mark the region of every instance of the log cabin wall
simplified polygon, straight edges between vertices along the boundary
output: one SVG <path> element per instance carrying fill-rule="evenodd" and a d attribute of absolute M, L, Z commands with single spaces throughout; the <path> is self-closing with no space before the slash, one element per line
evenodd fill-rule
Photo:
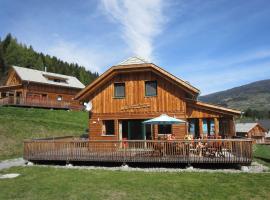
<path fill-rule="evenodd" d="M 63 101 L 67 100 L 68 101 L 73 100 L 74 96 L 80 91 L 80 89 L 76 89 L 64 87 L 62 87 L 51 85 L 47 85 L 35 83 L 25 83 L 24 86 L 24 97 L 27 97 L 31 95 L 47 95 L 46 98 L 53 101 L 57 100 L 57 96 L 61 96 Z"/>
<path fill-rule="evenodd" d="M 139 119 L 144 120 L 153 118 L 165 113 L 171 116 L 174 116 L 181 119 L 185 119 L 186 107 L 185 97 L 186 93 L 174 84 L 169 82 L 163 78 L 150 71 L 144 72 L 122 73 L 115 76 L 104 85 L 97 90 L 90 98 L 92 101 L 93 107 L 89 122 L 90 139 L 106 140 L 107 139 L 119 139 L 118 120 L 129 119 Z M 102 120 L 115 120 L 115 132 L 114 136 L 102 136 Z M 145 81 L 157 81 L 157 96 L 149 97 L 145 96 Z M 114 83 L 125 83 L 125 98 L 114 98 Z M 173 125 L 172 132 L 176 134 L 177 138 L 182 138 L 185 133 L 182 132 L 186 129 L 185 125 Z M 153 130 L 154 138 L 157 138 L 157 126 L 154 126 Z"/>
<path fill-rule="evenodd" d="M 256 126 L 251 129 L 248 133 L 248 138 L 257 137 L 265 137 L 265 135 L 266 131 L 259 125 L 257 124 Z"/>
<path fill-rule="evenodd" d="M 226 111 L 209 109 L 209 108 L 201 106 L 198 106 L 191 103 L 187 103 L 187 111 L 186 115 L 188 119 L 199 119 L 200 128 L 199 133 L 200 131 L 200 136 L 203 137 L 204 135 L 202 128 L 202 121 L 205 119 L 211 119 L 214 121 L 215 127 L 214 125 L 215 131 L 215 135 L 221 135 L 224 137 L 231 137 L 235 136 L 235 129 L 234 116 L 230 114 L 229 115 Z"/>
<path fill-rule="evenodd" d="M 119 74 L 114 77 L 103 86 L 97 90 L 92 98 L 93 108 L 92 112 L 102 114 L 107 113 L 105 114 L 138 113 L 162 113 L 167 112 L 180 113 L 184 114 L 186 109 L 184 98 L 185 93 L 176 86 L 153 73 L 154 72 L 141 72 L 125 73 Z M 157 96 L 151 97 L 145 97 L 145 81 L 157 81 Z M 114 98 L 114 83 L 125 83 L 125 98 Z"/>
<path fill-rule="evenodd" d="M 188 95 L 184 90 L 160 76 L 151 71 L 142 71 L 144 72 L 119 73 L 114 76 L 103 85 L 96 90 L 89 98 L 93 104 L 93 108 L 89 117 L 89 138 L 92 140 L 114 140 L 121 139 L 119 135 L 119 121 L 126 119 L 139 119 L 144 120 L 153 118 L 165 113 L 176 118 L 187 120 L 190 118 L 194 118 L 199 119 L 201 124 L 203 119 L 207 118 L 215 120 L 215 133 L 219 135 L 219 124 L 221 119 L 226 121 L 226 136 L 230 137 L 234 135 L 234 129 L 233 116 L 220 111 L 208 110 L 202 107 L 196 106 L 191 103 L 187 103 L 186 98 Z M 157 96 L 149 97 L 145 97 L 145 81 L 157 81 Z M 184 124 L 172 125 L 172 133 L 176 134 L 176 139 L 183 139 L 187 133 L 188 125 Z M 103 121 L 105 120 L 114 120 L 114 135 L 102 135 Z M 125 98 L 114 98 L 114 83 L 125 83 Z M 158 139 L 158 126 L 154 125 L 152 129 L 153 139 Z"/>
<path fill-rule="evenodd" d="M 7 77 L 6 84 L 4 85 L 8 86 L 17 85 L 22 83 L 21 79 L 19 77 L 14 70 L 11 70 L 8 75 L 8 79 Z"/>

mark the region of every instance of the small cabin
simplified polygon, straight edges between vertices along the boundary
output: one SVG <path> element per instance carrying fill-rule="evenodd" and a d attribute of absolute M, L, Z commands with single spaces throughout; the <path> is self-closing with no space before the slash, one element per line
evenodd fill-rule
<path fill-rule="evenodd" d="M 42 107 L 46 108 L 69 109 L 81 109 L 82 107 L 78 101 L 74 100 L 75 95 L 81 90 L 85 87 L 76 77 L 68 76 L 60 74 L 20 67 L 12 66 L 4 85 L 0 86 L 0 105 L 22 106 L 27 107 Z"/>
<path fill-rule="evenodd" d="M 257 123 L 237 123 L 236 126 L 236 135 L 239 137 L 254 139 L 256 142 L 257 143 L 261 143 L 265 141 L 265 137 L 267 133 L 267 131 L 261 124 Z"/>
<path fill-rule="evenodd" d="M 143 59 L 136 57 L 132 57 L 114 66 L 109 69 L 91 84 L 76 95 L 76 99 L 82 102 L 90 102 L 92 108 L 89 114 L 89 140 L 155 140 L 163 137 L 167 134 L 174 134 L 177 139 L 182 139 L 189 135 L 193 138 L 230 138 L 235 136 L 235 126 L 234 121 L 235 117 L 240 116 L 240 111 L 198 101 L 200 90 L 193 86 L 188 82 L 181 79 L 166 71 L 153 63 L 148 62 Z M 147 125 L 144 127 L 142 122 L 161 115 L 166 114 L 172 117 L 184 120 L 186 124 L 164 125 Z"/>

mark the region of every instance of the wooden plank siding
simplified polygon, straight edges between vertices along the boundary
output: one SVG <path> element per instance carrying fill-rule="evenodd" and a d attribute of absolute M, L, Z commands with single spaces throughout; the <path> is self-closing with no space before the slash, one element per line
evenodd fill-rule
<path fill-rule="evenodd" d="M 166 79 L 165 77 L 150 70 L 145 70 L 143 71 L 127 71 L 109 74 L 106 82 L 100 85 L 92 93 L 88 95 L 88 99 L 92 102 L 93 107 L 89 116 L 89 138 L 92 140 L 115 140 L 120 139 L 118 131 L 119 124 L 118 121 L 124 119 L 128 120 L 137 119 L 145 120 L 153 118 L 165 113 L 170 116 L 185 120 L 186 121 L 190 118 L 195 118 L 200 119 L 200 124 L 202 124 L 202 118 L 210 118 L 215 120 L 216 128 L 216 135 L 219 135 L 219 119 L 224 118 L 233 123 L 233 115 L 227 111 L 219 110 L 215 108 L 199 105 L 190 100 L 186 100 L 189 94 L 179 86 Z M 114 136 L 102 136 L 102 120 L 115 120 L 115 130 Z M 153 96 L 149 97 L 145 96 L 145 81 L 157 81 L 157 96 Z M 187 125 L 183 124 L 172 126 L 172 131 L 176 136 L 177 139 L 183 139 L 187 133 Z M 114 83 L 125 83 L 125 98 L 114 98 Z M 232 137 L 234 134 L 233 126 L 229 123 L 227 135 Z M 154 139 L 158 138 L 158 134 L 157 126 L 154 126 L 153 131 Z M 200 132 L 202 135 L 202 131 L 200 127 Z"/>
<path fill-rule="evenodd" d="M 180 118 L 185 119 L 186 104 L 184 100 L 185 96 L 185 92 L 177 87 L 177 86 L 165 80 L 161 77 L 150 71 L 146 72 L 126 73 L 119 74 L 113 77 L 105 84 L 98 89 L 91 98 L 92 98 L 93 109 L 91 113 L 89 122 L 90 138 L 96 140 L 101 140 L 118 139 L 118 123 L 115 123 L 115 136 L 101 136 L 102 126 L 102 120 L 138 119 L 146 120 L 157 116 L 164 113 Z M 145 97 L 145 81 L 157 81 L 157 96 L 151 97 Z M 125 83 L 125 98 L 114 98 L 114 83 Z M 181 128 L 181 125 L 175 125 L 173 128 L 173 132 L 178 133 Z M 183 137 L 177 134 L 178 139 Z M 157 130 L 155 136 L 157 139 Z M 183 131 L 185 128 L 182 128 Z"/>
<path fill-rule="evenodd" d="M 156 112 L 163 113 L 161 112 L 185 113 L 185 109 L 184 92 L 178 88 L 174 85 L 166 81 L 161 77 L 159 77 L 151 72 L 138 72 L 136 73 L 130 73 L 120 74 L 114 77 L 104 85 L 99 88 L 90 98 L 93 104 L 93 108 L 92 112 L 101 114 L 105 113 L 107 114 L 114 113 L 147 113 Z M 158 88 L 157 93 L 158 93 L 157 97 L 145 97 L 145 80 L 149 81 L 153 80 L 157 81 Z M 125 82 L 125 88 L 126 98 L 114 98 L 114 83 Z M 138 108 L 129 108 L 129 106 L 134 106 L 138 104 Z"/>

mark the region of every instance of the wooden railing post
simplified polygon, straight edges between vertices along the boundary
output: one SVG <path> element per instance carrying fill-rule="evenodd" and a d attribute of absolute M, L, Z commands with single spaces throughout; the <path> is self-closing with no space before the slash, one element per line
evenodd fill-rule
<path fill-rule="evenodd" d="M 50 140 L 30 140 L 24 141 L 24 158 L 30 160 L 62 160 L 67 162 L 74 161 L 108 161 L 123 162 L 123 163 L 140 161 L 141 162 L 164 162 L 185 163 L 189 164 L 196 163 L 246 163 L 250 163 L 252 159 L 252 141 L 248 140 L 219 139 L 197 140 L 179 140 L 169 141 L 151 140 L 125 141 L 125 144 L 121 145 L 122 141 L 118 140 L 112 141 L 94 141 L 70 140 L 61 140 L 54 139 Z"/>

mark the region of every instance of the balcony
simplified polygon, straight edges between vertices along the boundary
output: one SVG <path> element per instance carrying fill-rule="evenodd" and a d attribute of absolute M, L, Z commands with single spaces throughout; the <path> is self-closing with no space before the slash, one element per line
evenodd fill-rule
<path fill-rule="evenodd" d="M 8 97 L 7 97 L 0 99 L 0 106 L 9 106 L 28 107 L 32 107 L 47 108 L 60 109 L 64 109 L 68 110 L 69 109 L 80 110 L 84 109 L 82 105 L 79 105 L 79 103 L 74 101 L 63 101 L 65 100 L 59 101 L 55 100 L 43 99 L 36 99 L 17 97 L 15 98 L 14 96 L 10 96 Z"/>
<path fill-rule="evenodd" d="M 175 140 L 171 141 L 149 140 L 132 140 L 122 141 L 118 140 L 114 141 L 94 141 L 78 139 L 72 139 L 56 139 L 34 140 L 28 140 L 24 141 L 24 159 L 32 161 L 43 161 L 86 162 L 104 162 L 127 163 L 173 163 L 192 164 L 196 163 L 219 164 L 236 164 L 247 165 L 251 163 L 252 159 L 252 140 L 228 139 L 217 139 L 195 140 Z"/>

